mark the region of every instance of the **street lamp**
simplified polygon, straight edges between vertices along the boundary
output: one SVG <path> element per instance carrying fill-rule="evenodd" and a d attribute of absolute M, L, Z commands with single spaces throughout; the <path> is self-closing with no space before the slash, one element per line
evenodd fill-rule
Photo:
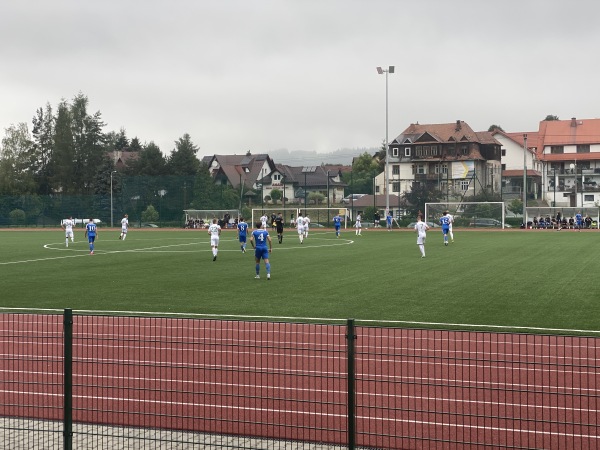
<path fill-rule="evenodd" d="M 313 173 L 317 170 L 315 166 L 307 166 L 302 168 L 302 173 L 304 173 L 304 205 L 305 213 L 306 215 L 307 201 L 307 173 Z"/>
<path fill-rule="evenodd" d="M 527 229 L 526 204 L 526 192 L 527 184 L 526 186 L 527 166 L 526 160 L 527 152 L 527 134 L 523 134 L 524 143 L 523 154 L 524 155 L 523 162 L 524 166 L 523 167 L 523 191 L 522 195 L 523 211 L 523 225 L 524 229 Z"/>
<path fill-rule="evenodd" d="M 570 164 L 571 171 L 575 174 L 575 197 L 574 195 L 575 201 L 575 207 L 577 207 L 577 185 L 578 181 L 577 168 L 576 162 Z"/>
<path fill-rule="evenodd" d="M 329 178 L 330 170 L 327 170 L 327 208 L 331 207 L 330 206 L 329 191 Z"/>
<path fill-rule="evenodd" d="M 386 119 L 385 144 L 385 159 L 384 180 L 386 204 L 386 215 L 389 210 L 389 197 L 388 174 L 388 73 L 394 73 L 395 67 L 390 65 L 387 70 L 377 66 L 377 71 L 380 75 L 385 73 L 385 104 L 386 110 L 385 115 Z"/>
<path fill-rule="evenodd" d="M 110 217 L 111 229 L 113 226 L 113 174 L 117 172 L 115 171 L 111 171 L 110 176 L 110 206 L 111 212 Z"/>

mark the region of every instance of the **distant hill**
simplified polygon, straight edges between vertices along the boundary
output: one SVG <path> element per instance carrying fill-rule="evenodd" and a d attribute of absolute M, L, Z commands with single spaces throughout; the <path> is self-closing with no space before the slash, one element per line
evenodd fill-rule
<path fill-rule="evenodd" d="M 370 154 L 375 154 L 380 149 L 374 148 L 359 148 L 355 149 L 341 149 L 328 153 L 318 153 L 315 151 L 290 151 L 286 149 L 281 149 L 273 150 L 268 152 L 269 156 L 278 164 L 284 164 L 292 166 L 312 166 L 324 164 L 334 164 L 351 165 L 352 159 L 366 152 Z"/>

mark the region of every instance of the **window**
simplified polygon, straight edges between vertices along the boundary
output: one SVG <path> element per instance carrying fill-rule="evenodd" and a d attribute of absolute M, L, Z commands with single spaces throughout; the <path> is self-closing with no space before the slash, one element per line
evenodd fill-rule
<path fill-rule="evenodd" d="M 392 156 L 394 157 L 398 157 L 399 155 L 399 149 L 395 147 L 393 148 L 392 149 Z"/>
<path fill-rule="evenodd" d="M 411 156 L 411 148 L 409 147 L 405 147 L 404 152 L 404 156 L 407 157 Z"/>
<path fill-rule="evenodd" d="M 432 156 L 437 156 L 438 154 L 438 149 L 437 145 L 432 145 L 431 148 Z"/>
<path fill-rule="evenodd" d="M 424 155 L 427 156 L 431 155 L 430 154 L 430 146 L 423 146 Z"/>
<path fill-rule="evenodd" d="M 466 155 L 468 154 L 468 150 L 467 146 L 462 146 L 461 149 L 462 155 Z"/>
<path fill-rule="evenodd" d="M 423 164 L 419 164 L 417 167 L 417 173 L 420 174 L 425 174 L 425 166 Z"/>
<path fill-rule="evenodd" d="M 550 153 L 553 154 L 563 154 L 564 152 L 564 146 L 560 145 L 561 146 L 551 146 Z"/>
<path fill-rule="evenodd" d="M 448 165 L 447 163 L 443 163 L 441 167 L 442 167 L 442 173 L 444 174 L 448 174 Z"/>
<path fill-rule="evenodd" d="M 501 156 L 504 157 L 506 156 L 506 149 L 502 148 L 501 151 Z"/>
<path fill-rule="evenodd" d="M 399 175 L 400 173 L 400 166 L 398 165 L 392 165 L 392 175 Z"/>
<path fill-rule="evenodd" d="M 273 181 L 280 181 L 281 179 L 281 175 L 279 174 L 274 174 L 273 177 Z"/>
<path fill-rule="evenodd" d="M 503 171 L 506 170 L 506 164 L 502 164 L 501 166 L 501 170 Z"/>
<path fill-rule="evenodd" d="M 584 201 L 587 202 L 594 202 L 594 195 L 586 194 L 584 196 Z"/>
<path fill-rule="evenodd" d="M 461 190 L 463 191 L 467 191 L 469 188 L 469 184 L 470 184 L 468 180 L 461 180 Z"/>
<path fill-rule="evenodd" d="M 579 144 L 581 145 L 577 145 L 577 149 L 576 152 L 579 153 L 590 153 L 590 145 L 588 144 Z"/>
<path fill-rule="evenodd" d="M 392 185 L 392 192 L 400 192 L 400 182 L 393 182 Z"/>

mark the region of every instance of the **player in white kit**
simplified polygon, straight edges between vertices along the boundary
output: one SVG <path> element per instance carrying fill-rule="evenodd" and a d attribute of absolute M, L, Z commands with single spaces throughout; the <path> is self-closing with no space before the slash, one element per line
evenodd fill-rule
<path fill-rule="evenodd" d="M 121 221 L 121 233 L 119 239 L 124 240 L 126 239 L 128 228 L 128 216 L 126 213 Z"/>
<path fill-rule="evenodd" d="M 309 227 L 310 223 L 310 219 L 307 214 L 306 216 L 305 214 L 304 219 L 303 231 L 304 233 L 304 238 L 307 238 L 308 236 Z"/>
<path fill-rule="evenodd" d="M 297 232 L 298 232 L 300 242 L 302 245 L 304 238 L 304 219 L 302 215 L 298 214 L 296 221 Z"/>
<path fill-rule="evenodd" d="M 74 222 L 71 215 L 69 218 L 62 221 L 61 227 L 65 230 L 65 234 L 66 238 L 65 239 L 66 247 L 68 247 L 69 239 L 71 239 L 71 242 L 74 243 L 74 234 L 73 230 Z"/>
<path fill-rule="evenodd" d="M 221 231 L 221 227 L 218 225 L 216 217 L 214 218 L 212 223 L 208 229 L 208 233 L 211 237 L 211 245 L 213 257 L 213 261 L 216 261 L 218 252 L 218 248 Z"/>
<path fill-rule="evenodd" d="M 417 244 L 422 255 L 422 258 L 425 258 L 425 249 L 426 231 L 430 228 L 426 223 L 422 221 L 421 216 L 418 216 L 416 224 L 414 228 L 418 235 Z"/>

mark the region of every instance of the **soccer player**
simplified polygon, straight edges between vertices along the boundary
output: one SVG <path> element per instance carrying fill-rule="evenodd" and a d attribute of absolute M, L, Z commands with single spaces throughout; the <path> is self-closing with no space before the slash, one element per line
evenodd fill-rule
<path fill-rule="evenodd" d="M 209 224 L 208 233 L 211 237 L 210 241 L 212 250 L 213 257 L 213 261 L 216 261 L 218 252 L 218 248 L 221 231 L 221 228 L 216 218 L 214 218 L 210 226 Z"/>
<path fill-rule="evenodd" d="M 454 242 L 453 233 L 453 224 L 454 220 L 453 215 L 447 212 L 447 217 L 450 219 L 449 228 L 448 232 L 450 237 L 450 241 L 453 243 Z"/>
<path fill-rule="evenodd" d="M 267 225 L 268 219 L 267 215 L 263 212 L 263 215 L 260 217 L 261 225 L 263 229 L 267 229 Z"/>
<path fill-rule="evenodd" d="M 278 214 L 275 219 L 275 223 L 278 240 L 279 244 L 281 244 L 282 243 L 284 227 L 284 219 L 282 215 L 282 213 L 278 213 Z"/>
<path fill-rule="evenodd" d="M 240 243 L 242 253 L 246 253 L 246 246 L 247 236 L 248 224 L 245 222 L 243 217 L 240 217 L 240 219 L 237 226 L 238 232 L 238 239 Z"/>
<path fill-rule="evenodd" d="M 128 216 L 126 213 L 121 221 L 121 233 L 119 239 L 124 241 L 127 235 L 128 227 Z"/>
<path fill-rule="evenodd" d="M 339 238 L 340 236 L 340 231 L 342 219 L 340 215 L 338 213 L 333 219 L 334 229 L 335 227 L 336 238 Z"/>
<path fill-rule="evenodd" d="M 361 235 L 361 220 L 362 218 L 360 212 L 356 217 L 355 228 L 356 226 L 356 235 Z"/>
<path fill-rule="evenodd" d="M 582 231 L 581 230 L 583 226 L 583 217 L 580 211 L 578 211 L 575 216 L 575 220 L 578 231 Z"/>
<path fill-rule="evenodd" d="M 422 255 L 422 258 L 425 258 L 425 247 L 426 231 L 430 229 L 427 224 L 423 222 L 421 216 L 417 216 L 417 222 L 414 228 L 418 235 L 417 240 L 417 244 Z"/>
<path fill-rule="evenodd" d="M 98 234 L 98 232 L 97 227 L 92 218 L 90 218 L 88 224 L 86 224 L 86 228 L 85 235 L 87 237 L 89 245 L 90 252 L 90 256 L 94 254 L 94 246 L 96 238 Z"/>
<path fill-rule="evenodd" d="M 65 230 L 65 239 L 66 247 L 68 247 L 69 239 L 70 238 L 72 243 L 74 243 L 74 234 L 73 230 L 74 222 L 71 215 L 69 218 L 62 221 L 61 227 Z"/>
<path fill-rule="evenodd" d="M 450 224 L 450 219 L 448 211 L 445 211 L 443 216 L 440 219 L 440 224 L 442 228 L 442 231 L 444 239 L 444 245 L 447 246 L 448 244 L 448 236 Z"/>
<path fill-rule="evenodd" d="M 304 219 L 301 214 L 302 213 L 299 213 L 297 218 L 296 219 L 296 224 L 297 230 L 299 237 L 300 243 L 303 244 L 304 236 Z"/>
<path fill-rule="evenodd" d="M 272 241 L 267 230 L 262 228 L 262 222 L 256 222 L 256 228 L 252 233 L 250 240 L 251 245 L 255 250 L 255 266 L 256 274 L 255 279 L 260 279 L 260 260 L 264 259 L 267 275 L 267 280 L 270 280 L 271 268 L 268 254 L 272 252 Z"/>
<path fill-rule="evenodd" d="M 391 212 L 388 211 L 386 215 L 386 218 L 387 230 L 390 231 L 392 230 L 392 222 L 393 218 Z"/>
<path fill-rule="evenodd" d="M 304 220 L 303 230 L 304 234 L 304 238 L 307 238 L 309 229 L 310 219 L 307 213 L 306 215 L 305 213 Z"/>

